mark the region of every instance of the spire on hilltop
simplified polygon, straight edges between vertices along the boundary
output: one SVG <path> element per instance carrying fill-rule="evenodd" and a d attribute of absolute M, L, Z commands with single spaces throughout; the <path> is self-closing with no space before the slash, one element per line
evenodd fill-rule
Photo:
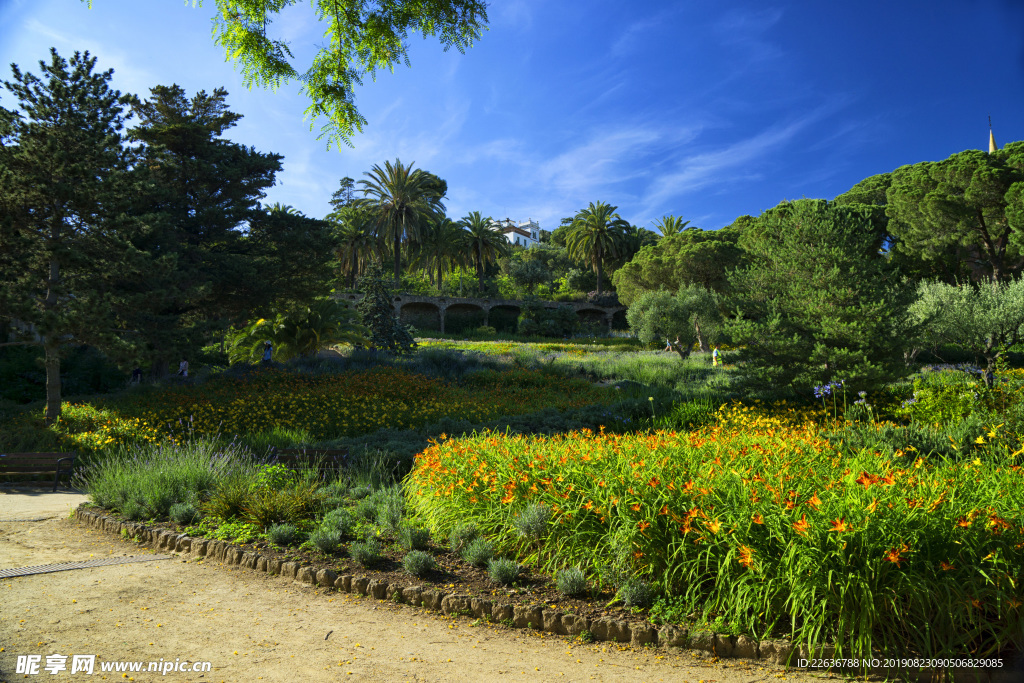
<path fill-rule="evenodd" d="M 995 142 L 993 133 L 991 120 L 991 116 L 988 117 L 989 123 L 989 150 L 988 150 L 990 154 L 998 149 Z"/>

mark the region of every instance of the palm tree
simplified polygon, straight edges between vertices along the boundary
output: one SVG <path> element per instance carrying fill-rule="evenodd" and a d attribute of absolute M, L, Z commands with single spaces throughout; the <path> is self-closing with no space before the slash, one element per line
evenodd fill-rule
<path fill-rule="evenodd" d="M 504 236 L 492 228 L 492 219 L 488 217 L 482 217 L 479 211 L 472 211 L 460 221 L 467 231 L 464 239 L 465 251 L 471 254 L 476 266 L 480 292 L 483 292 L 484 267 L 489 263 L 495 262 L 498 258 L 507 254 L 509 247 L 508 243 Z"/>
<path fill-rule="evenodd" d="M 364 196 L 355 202 L 356 206 L 371 209 L 376 218 L 377 234 L 392 246 L 394 259 L 394 280 L 397 285 L 401 274 L 401 242 L 418 238 L 422 225 L 428 220 L 444 213 L 444 208 L 440 201 L 445 187 L 439 178 L 420 169 L 414 169 L 413 164 L 405 165 L 397 158 L 395 163 L 385 162 L 384 169 L 377 165 L 364 174 L 370 179 L 359 181 Z"/>
<path fill-rule="evenodd" d="M 330 214 L 327 219 L 336 226 L 336 236 L 338 241 L 335 253 L 341 265 L 342 273 L 348 276 L 350 288 L 354 288 L 356 276 L 362 272 L 368 256 L 375 254 L 377 245 L 374 229 L 374 219 L 369 212 L 352 207 L 346 207 Z"/>
<path fill-rule="evenodd" d="M 265 207 L 268 213 L 284 213 L 288 215 L 301 215 L 301 213 L 291 205 L 285 205 L 278 202 Z"/>
<path fill-rule="evenodd" d="M 690 221 L 683 221 L 681 217 L 671 215 L 667 215 L 654 222 L 654 227 L 658 229 L 664 237 L 681 232 L 689 225 Z"/>
<path fill-rule="evenodd" d="M 615 212 L 617 207 L 599 201 L 590 203 L 589 207 L 577 213 L 572 222 L 566 239 L 566 243 L 570 257 L 582 261 L 589 261 L 597 275 L 597 295 L 601 294 L 604 259 L 617 254 L 623 233 L 630 225 Z"/>
<path fill-rule="evenodd" d="M 461 225 L 446 217 L 438 221 L 428 224 L 421 233 L 421 238 L 418 245 L 416 263 L 431 270 L 431 282 L 435 282 L 432 269 L 436 269 L 436 286 L 439 290 L 443 285 L 442 276 L 444 271 L 454 265 L 461 265 L 464 260 L 463 246 L 466 232 Z"/>
<path fill-rule="evenodd" d="M 359 315 L 337 300 L 322 298 L 301 310 L 288 314 L 278 314 L 273 320 L 259 319 L 231 336 L 229 354 L 229 359 L 232 363 L 253 361 L 260 357 L 265 341 L 273 343 L 275 357 L 282 361 L 298 356 L 312 356 L 325 347 L 340 343 L 365 344 L 367 330 L 359 322 Z"/>

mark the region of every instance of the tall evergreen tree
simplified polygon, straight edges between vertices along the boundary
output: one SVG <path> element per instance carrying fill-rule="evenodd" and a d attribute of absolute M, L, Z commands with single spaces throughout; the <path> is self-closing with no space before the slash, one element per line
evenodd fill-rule
<path fill-rule="evenodd" d="M 896 275 L 878 252 L 875 232 L 868 216 L 854 209 L 832 205 L 822 200 L 797 200 L 769 210 L 743 229 L 742 238 L 750 265 L 729 275 L 737 318 L 727 322 L 725 331 L 735 345 L 742 347 L 741 358 L 751 376 L 773 385 L 791 385 L 800 390 L 840 379 L 866 389 L 902 374 L 906 310 L 914 291 L 896 280 Z"/>
<path fill-rule="evenodd" d="M 94 73 L 95 57 L 76 52 L 69 62 L 52 49 L 50 64 L 40 61 L 41 78 L 12 65 L 13 80 L 2 84 L 16 98 L 18 109 L 0 113 L 0 319 L 32 325 L 37 336 L 21 342 L 42 344 L 46 374 L 46 423 L 53 424 L 61 413 L 60 344 L 73 341 L 96 345 L 116 356 L 132 352 L 119 333 L 122 327 L 119 315 L 133 306 L 133 292 L 120 286 L 125 280 L 139 280 L 145 258 L 124 239 L 126 220 L 121 199 L 129 194 L 127 160 L 120 133 L 132 98 L 108 87 L 112 72 Z"/>
<path fill-rule="evenodd" d="M 161 365 L 174 355 L 206 342 L 214 330 L 226 329 L 230 322 L 243 323 L 251 313 L 267 305 L 273 294 L 266 277 L 269 255 L 255 259 L 255 252 L 271 223 L 259 203 L 280 169 L 281 156 L 231 142 L 222 135 L 242 117 L 227 108 L 227 91 L 220 87 L 211 94 L 201 91 L 189 100 L 179 85 L 152 87 L 150 99 L 134 106 L 141 123 L 129 131 L 131 138 L 142 143 L 135 172 L 150 188 L 134 209 L 147 228 L 136 235 L 137 247 L 158 255 L 165 267 L 153 275 L 152 288 L 153 296 L 145 310 L 139 312 L 151 329 L 162 331 L 150 337 L 152 358 Z M 259 225 L 253 240 L 247 240 L 244 233 L 253 220 Z"/>

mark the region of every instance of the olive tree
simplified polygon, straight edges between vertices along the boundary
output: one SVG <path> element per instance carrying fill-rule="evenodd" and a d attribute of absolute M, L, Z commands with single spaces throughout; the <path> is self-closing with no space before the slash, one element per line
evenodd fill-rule
<path fill-rule="evenodd" d="M 670 346 L 684 359 L 688 357 L 694 343 L 698 343 L 702 351 L 707 351 L 720 334 L 722 321 L 719 309 L 717 294 L 698 285 L 682 286 L 675 294 L 665 290 L 646 292 L 633 301 L 626 314 L 629 326 L 642 342 L 651 343 L 656 339 L 665 338 Z"/>

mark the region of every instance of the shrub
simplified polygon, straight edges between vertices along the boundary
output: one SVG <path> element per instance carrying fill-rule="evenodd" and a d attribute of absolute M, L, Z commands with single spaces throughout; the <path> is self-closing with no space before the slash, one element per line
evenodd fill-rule
<path fill-rule="evenodd" d="M 297 528 L 289 524 L 275 524 L 268 528 L 266 534 L 269 541 L 274 544 L 281 547 L 285 547 L 293 543 L 297 536 Z"/>
<path fill-rule="evenodd" d="M 650 606 L 654 596 L 654 592 L 649 584 L 641 579 L 635 577 L 626 580 L 619 589 L 618 596 L 624 603 L 628 607 L 637 607 L 644 608 Z"/>
<path fill-rule="evenodd" d="M 395 531 L 400 527 L 404 512 L 405 501 L 401 489 L 396 486 L 386 489 L 382 489 L 374 494 L 377 499 L 377 508 L 376 521 L 379 526 L 390 531 Z"/>
<path fill-rule="evenodd" d="M 356 523 L 355 519 L 350 511 L 344 508 L 337 508 L 325 514 L 321 522 L 321 527 L 327 529 L 333 530 L 344 536 L 348 536 L 352 534 Z"/>
<path fill-rule="evenodd" d="M 211 516 L 226 520 L 234 519 L 241 516 L 249 495 L 249 480 L 241 473 L 223 478 L 217 485 L 211 497 L 202 506 L 205 513 Z"/>
<path fill-rule="evenodd" d="M 421 550 L 413 550 L 404 556 L 402 563 L 404 569 L 407 573 L 420 578 L 437 567 L 433 556 L 429 553 Z"/>
<path fill-rule="evenodd" d="M 366 486 L 355 486 L 350 488 L 348 493 L 350 498 L 354 500 L 360 500 L 365 498 L 371 494 L 372 492 L 370 488 Z"/>
<path fill-rule="evenodd" d="M 417 550 L 423 550 L 427 548 L 429 543 L 430 535 L 429 530 L 411 526 L 403 526 L 399 533 L 399 540 L 402 546 L 408 550 L 412 551 Z"/>
<path fill-rule="evenodd" d="M 374 538 L 370 538 L 360 542 L 353 542 L 349 547 L 349 554 L 352 559 L 364 567 L 373 565 L 381 560 L 381 548 L 379 542 Z"/>
<path fill-rule="evenodd" d="M 518 563 L 510 559 L 504 558 L 496 558 L 490 560 L 488 564 L 488 572 L 491 580 L 496 583 L 503 585 L 511 585 L 519 576 L 521 569 Z"/>
<path fill-rule="evenodd" d="M 191 503 L 176 503 L 170 507 L 169 515 L 172 520 L 179 524 L 186 525 L 192 524 L 199 520 L 202 516 L 198 509 Z"/>
<path fill-rule="evenodd" d="M 577 567 L 571 567 L 559 571 L 556 575 L 556 585 L 558 592 L 565 596 L 572 597 L 582 595 L 587 591 L 587 584 L 585 576 L 582 570 Z"/>
<path fill-rule="evenodd" d="M 121 506 L 121 512 L 123 517 L 131 521 L 139 521 L 147 518 L 146 508 L 141 503 L 136 500 L 128 500 Z"/>
<path fill-rule="evenodd" d="M 464 560 L 475 566 L 484 567 L 492 560 L 494 553 L 493 544 L 485 539 L 477 537 L 468 543 L 462 550 L 460 554 Z"/>
<path fill-rule="evenodd" d="M 366 521 L 372 521 L 376 519 L 378 514 L 378 509 L 377 498 L 370 496 L 359 501 L 354 510 L 354 514 L 358 519 Z"/>
<path fill-rule="evenodd" d="M 247 499 L 242 505 L 241 513 L 244 519 L 265 527 L 277 522 L 296 522 L 306 519 L 311 519 L 322 504 L 322 496 L 315 482 L 295 481 L 285 488 L 250 488 Z"/>
<path fill-rule="evenodd" d="M 463 524 L 453 528 L 449 535 L 449 543 L 450 549 L 454 552 L 459 553 L 473 541 L 479 537 L 479 532 L 476 526 L 471 524 Z"/>
<path fill-rule="evenodd" d="M 543 504 L 531 504 L 513 518 L 512 523 L 520 537 L 528 539 L 540 539 L 544 534 L 551 517 L 551 508 Z"/>
<path fill-rule="evenodd" d="M 326 554 L 330 554 L 336 552 L 341 542 L 341 535 L 337 530 L 320 527 L 310 534 L 309 540 L 317 549 Z"/>

